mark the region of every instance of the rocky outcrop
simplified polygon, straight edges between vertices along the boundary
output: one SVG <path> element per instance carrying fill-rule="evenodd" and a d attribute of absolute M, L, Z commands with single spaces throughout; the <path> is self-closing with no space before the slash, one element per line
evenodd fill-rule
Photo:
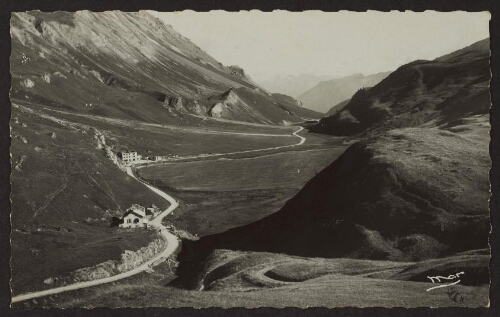
<path fill-rule="evenodd" d="M 21 171 L 22 165 L 26 159 L 27 157 L 28 156 L 25 155 L 21 156 L 15 164 L 14 169 L 17 171 Z"/>
<path fill-rule="evenodd" d="M 101 131 L 96 130 L 94 132 L 94 138 L 97 142 L 96 148 L 98 149 L 102 149 L 106 147 L 106 143 L 104 135 L 100 132 Z"/>
<path fill-rule="evenodd" d="M 22 81 L 22 85 L 26 88 L 32 88 L 36 85 L 35 84 L 31 79 L 26 79 Z"/>
<path fill-rule="evenodd" d="M 226 103 L 224 102 L 221 102 L 217 103 L 210 109 L 208 113 L 211 117 L 218 118 L 223 118 L 223 114 L 226 110 L 228 107 Z"/>
<path fill-rule="evenodd" d="M 221 100 L 213 105 L 208 112 L 208 115 L 215 118 L 223 118 L 227 116 L 229 114 L 226 112 L 232 108 L 237 106 L 239 99 L 235 92 L 231 89 L 219 97 L 221 98 Z"/>
<path fill-rule="evenodd" d="M 42 81 L 43 79 L 46 83 L 50 83 L 51 81 L 51 75 L 48 73 L 44 73 L 42 76 Z"/>
<path fill-rule="evenodd" d="M 120 170 L 125 171 L 126 171 L 126 168 L 119 158 L 118 158 L 114 148 L 110 145 L 106 144 L 106 140 L 104 134 L 100 131 L 94 128 L 94 140 L 97 142 L 96 147 L 99 150 L 103 150 L 105 153 L 106 157 L 114 163 Z"/>
<path fill-rule="evenodd" d="M 121 256 L 121 261 L 114 260 L 110 260 L 91 267 L 87 267 L 79 269 L 67 276 L 59 277 L 50 277 L 44 280 L 44 284 L 52 284 L 56 283 L 62 285 L 79 282 L 95 280 L 112 276 L 128 271 L 139 266 L 152 258 L 162 250 L 165 246 L 165 241 L 162 239 L 156 239 L 148 245 L 139 249 L 140 250 L 134 251 L 126 250 Z"/>
<path fill-rule="evenodd" d="M 169 97 L 166 102 L 166 104 L 167 106 L 179 111 L 183 110 L 183 98 L 181 97 L 175 96 L 173 97 Z"/>

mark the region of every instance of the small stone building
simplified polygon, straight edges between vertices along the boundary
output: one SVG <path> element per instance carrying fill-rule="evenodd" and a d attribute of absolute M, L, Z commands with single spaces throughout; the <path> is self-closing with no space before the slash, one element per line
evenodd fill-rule
<path fill-rule="evenodd" d="M 123 221 L 119 225 L 120 228 L 142 228 L 147 226 L 147 219 L 144 214 L 139 212 L 135 210 L 128 210 L 124 215 L 122 219 Z"/>
<path fill-rule="evenodd" d="M 149 207 L 145 208 L 142 206 L 138 205 L 134 205 L 126 211 L 123 216 L 122 221 L 119 225 L 120 228 L 143 228 L 147 227 L 149 220 L 153 218 L 156 214 L 155 213 L 155 207 Z"/>

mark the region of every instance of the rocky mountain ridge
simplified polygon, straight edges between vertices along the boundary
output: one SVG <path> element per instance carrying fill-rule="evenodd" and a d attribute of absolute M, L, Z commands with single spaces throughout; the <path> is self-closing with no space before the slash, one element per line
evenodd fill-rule
<path fill-rule="evenodd" d="M 11 62 L 12 84 L 11 97 L 19 101 L 35 102 L 43 106 L 113 117 L 159 123 L 173 123 L 179 121 L 179 104 L 171 107 L 172 98 L 180 98 L 186 105 L 184 111 L 208 117 L 207 110 L 214 105 L 207 102 L 210 97 L 226 92 L 230 89 L 245 88 L 255 94 L 287 107 L 287 103 L 260 88 L 237 66 L 225 67 L 175 30 L 147 12 L 127 13 L 116 11 L 97 13 L 86 11 L 44 13 L 37 11 L 22 13 L 13 13 L 11 21 L 12 51 Z M 296 122 L 301 121 L 300 114 L 291 119 L 287 112 L 275 107 L 273 117 L 284 116 L 279 121 L 262 118 L 257 122 L 267 124 L 278 124 L 284 120 Z M 242 121 L 254 122 L 263 115 L 250 105 L 250 112 L 255 112 L 252 118 L 238 117 Z M 318 114 L 309 111 L 309 116 L 319 118 Z"/>

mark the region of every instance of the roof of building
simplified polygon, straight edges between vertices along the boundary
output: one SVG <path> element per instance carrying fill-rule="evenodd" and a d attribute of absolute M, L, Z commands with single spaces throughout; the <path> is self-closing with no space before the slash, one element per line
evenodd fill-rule
<path fill-rule="evenodd" d="M 140 211 L 136 210 L 128 210 L 128 212 L 127 210 L 123 216 L 123 218 L 129 215 L 130 214 L 132 214 L 140 218 L 146 217 L 145 216 L 145 214 L 141 214 Z"/>

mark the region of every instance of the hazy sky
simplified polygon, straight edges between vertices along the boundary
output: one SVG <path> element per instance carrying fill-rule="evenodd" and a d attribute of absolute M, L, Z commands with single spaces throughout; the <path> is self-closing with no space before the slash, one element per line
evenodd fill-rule
<path fill-rule="evenodd" d="M 490 17 L 488 12 L 476 13 L 459 12 L 443 13 L 429 11 L 421 13 L 405 12 L 379 12 L 371 11 L 363 13 L 341 11 L 332 13 L 315 11 L 297 12 L 278 11 L 270 12 L 251 11 L 231 12 L 220 11 L 202 12 L 185 11 L 170 13 L 154 13 L 183 35 L 189 38 L 209 54 L 225 65 L 239 65 L 256 80 L 263 80 L 279 75 L 289 75 L 312 74 L 340 77 L 358 73 L 369 74 L 396 69 L 401 65 L 417 59 L 432 59 L 464 47 L 489 36 L 488 24 Z"/>

